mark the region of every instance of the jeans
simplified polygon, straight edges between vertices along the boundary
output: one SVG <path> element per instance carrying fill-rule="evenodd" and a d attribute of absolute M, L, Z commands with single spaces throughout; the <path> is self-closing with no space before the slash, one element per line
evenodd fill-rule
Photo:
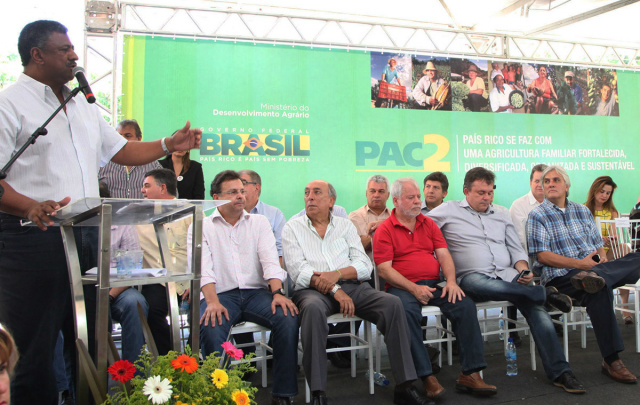
<path fill-rule="evenodd" d="M 133 363 L 137 360 L 145 343 L 141 320 L 138 311 L 137 305 L 140 304 L 143 310 L 145 317 L 148 317 L 149 309 L 147 302 L 140 292 L 135 288 L 128 288 L 119 294 L 113 301 L 110 306 L 112 318 L 121 324 L 122 330 L 122 358 Z"/>
<path fill-rule="evenodd" d="M 532 286 L 496 279 L 480 273 L 472 273 L 463 277 L 459 285 L 470 298 L 477 302 L 494 300 L 496 301 L 505 300 L 514 304 L 527 320 L 533 337 L 536 344 L 547 376 L 550 380 L 554 381 L 563 373 L 571 369 L 565 358 L 552 321 L 548 313 L 543 306 L 546 300 L 545 288 L 541 286 Z"/>
<path fill-rule="evenodd" d="M 273 344 L 273 382 L 272 395 L 278 397 L 293 397 L 298 394 L 297 379 L 297 351 L 299 334 L 298 329 L 298 316 L 289 312 L 286 316 L 279 305 L 273 315 L 271 307 L 273 298 L 271 293 L 265 289 L 235 289 L 217 294 L 220 302 L 227 309 L 229 316 L 229 322 L 222 316 L 222 325 L 213 326 L 201 324 L 200 329 L 201 346 L 204 356 L 208 357 L 213 352 L 223 353 L 221 345 L 226 341 L 232 326 L 243 321 L 252 322 L 271 329 L 271 333 Z M 201 302 L 201 316 L 204 315 L 207 305 L 204 298 Z"/>
<path fill-rule="evenodd" d="M 437 289 L 433 293 L 433 298 L 429 300 L 429 305 L 438 306 L 451 322 L 455 335 L 460 345 L 460 359 L 463 373 L 469 374 L 486 368 L 487 364 L 484 358 L 484 350 L 483 341 L 478 321 L 475 303 L 469 298 L 465 297 L 460 301 L 451 304 L 446 297 L 441 297 L 442 289 Z M 403 304 L 411 340 L 411 354 L 413 358 L 417 375 L 422 378 L 432 374 L 431 362 L 423 341 L 423 332 L 421 328 L 422 314 L 422 304 L 408 291 L 390 286 L 387 292 L 399 297 Z M 435 279 L 417 281 L 416 284 L 433 287 L 441 280 Z"/>
<path fill-rule="evenodd" d="M 70 287 L 66 259 L 59 227 L 49 227 L 45 232 L 33 226 L 21 227 L 17 217 L 0 213 L 0 321 L 14 336 L 20 356 L 11 385 L 11 403 L 15 405 L 57 405 L 58 393 L 54 371 L 54 350 L 60 330 L 64 333 L 65 352 L 71 355 L 71 369 L 75 371 L 75 335 L 73 327 Z M 97 253 L 97 229 L 90 227 L 74 228 L 82 272 L 96 265 Z M 87 308 L 90 341 L 86 342 L 91 352 L 95 333 L 95 287 L 85 286 L 85 300 Z"/>
<path fill-rule="evenodd" d="M 570 279 L 582 270 L 572 269 L 566 276 L 556 277 L 546 284 L 555 287 L 561 292 L 578 300 L 581 306 L 585 306 L 591 320 L 601 354 L 605 358 L 624 350 L 624 345 L 613 307 L 613 289 L 623 285 L 635 283 L 640 276 L 640 253 L 630 253 L 622 258 L 595 266 L 592 270 L 605 279 L 606 287 L 595 294 L 590 294 L 575 289 L 571 284 Z"/>

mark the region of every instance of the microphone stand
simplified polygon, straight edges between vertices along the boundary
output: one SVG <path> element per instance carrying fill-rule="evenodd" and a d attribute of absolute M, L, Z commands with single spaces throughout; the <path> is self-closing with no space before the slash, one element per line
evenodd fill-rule
<path fill-rule="evenodd" d="M 0 180 L 4 180 L 7 176 L 6 173 L 9 169 L 31 144 L 34 144 L 39 136 L 46 135 L 49 131 L 45 128 L 64 107 L 67 103 L 81 91 L 80 87 L 75 87 L 60 105 L 42 125 L 37 128 L 21 148 L 17 151 L 0 171 Z M 0 184 L 0 200 L 4 191 L 4 190 Z"/>

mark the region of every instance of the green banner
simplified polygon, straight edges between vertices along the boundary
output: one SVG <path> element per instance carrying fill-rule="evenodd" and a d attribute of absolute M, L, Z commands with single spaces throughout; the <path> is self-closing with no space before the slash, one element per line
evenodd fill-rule
<path fill-rule="evenodd" d="M 464 111 L 459 86 L 473 63 L 488 90 L 493 90 L 492 70 L 503 68 L 503 64 L 494 69 L 490 62 L 331 49 L 142 36 L 125 36 L 122 105 L 124 117 L 139 120 L 146 141 L 169 135 L 189 120 L 204 132 L 201 150 L 192 152 L 191 158 L 202 163 L 207 187 L 217 172 L 227 169 L 253 169 L 264 179 L 261 200 L 279 207 L 288 217 L 304 208 L 303 187 L 313 179 L 329 180 L 337 189 L 337 203 L 351 211 L 365 204 L 365 182 L 372 174 L 384 174 L 392 180 L 409 175 L 420 183 L 429 172 L 444 171 L 450 182 L 449 199 L 461 199 L 464 173 L 479 164 L 497 173 L 496 203 L 507 206 L 529 190 L 529 170 L 537 163 L 562 164 L 571 176 L 571 200 L 582 203 L 594 178 L 610 174 L 619 186 L 614 198 L 620 212 L 628 212 L 639 194 L 634 168 L 640 164 L 637 117 L 640 84 L 634 72 L 616 72 L 615 116 L 593 116 L 601 82 L 613 73 L 581 70 L 574 76 L 584 84 L 594 83 L 584 90 L 586 115 L 563 115 L 552 109 L 537 111 L 534 91 L 526 93 L 534 65 L 523 71 L 524 99 L 531 100 L 529 113 L 492 113 L 489 102 L 480 112 Z M 442 101 L 444 108 L 432 109 L 416 104 L 414 97 L 419 82 L 431 66 L 430 60 L 452 90 Z M 398 63 L 399 81 L 406 92 L 406 101 L 379 100 L 378 93 L 385 65 L 392 56 L 405 62 Z M 547 66 L 558 93 L 562 79 L 568 68 Z M 511 78 L 508 66 L 504 76 Z"/>

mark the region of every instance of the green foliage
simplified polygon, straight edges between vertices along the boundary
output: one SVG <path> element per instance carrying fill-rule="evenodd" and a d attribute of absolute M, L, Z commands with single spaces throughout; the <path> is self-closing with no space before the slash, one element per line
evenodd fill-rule
<path fill-rule="evenodd" d="M 131 388 L 130 393 L 123 389 L 114 395 L 107 395 L 107 399 L 103 405 L 147 405 L 151 403 L 147 395 L 143 394 L 143 388 L 147 379 L 153 376 L 158 376 L 162 379 L 167 378 L 172 386 L 171 398 L 166 404 L 236 405 L 232 398 L 232 392 L 243 389 L 252 401 L 257 389 L 241 379 L 244 374 L 257 370 L 248 361 L 232 366 L 228 366 L 228 360 L 224 367 L 220 366 L 221 357 L 216 351 L 204 360 L 199 362 L 198 369 L 192 373 L 184 372 L 179 369 L 174 369 L 171 362 L 181 354 L 173 351 L 154 360 L 149 352 L 143 349 L 139 358 L 135 363 L 136 368 L 142 372 L 129 381 Z M 219 389 L 213 384 L 211 374 L 217 369 L 224 369 L 228 376 L 228 383 L 223 387 Z M 184 353 L 191 357 L 191 349 L 187 347 Z M 243 359 L 248 360 L 255 355 L 250 354 Z"/>
<path fill-rule="evenodd" d="M 588 76 L 586 96 L 584 102 L 593 113 L 595 110 L 602 86 L 605 84 L 612 86 L 612 89 L 616 87 L 617 79 L 617 73 L 615 70 L 609 69 L 590 68 L 588 71 Z"/>

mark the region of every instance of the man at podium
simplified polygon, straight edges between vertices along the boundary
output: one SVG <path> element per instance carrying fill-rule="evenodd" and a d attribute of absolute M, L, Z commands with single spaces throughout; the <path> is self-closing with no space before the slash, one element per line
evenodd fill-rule
<path fill-rule="evenodd" d="M 11 388 L 13 405 L 57 404 L 57 392 L 52 364 L 53 352 L 59 330 L 64 329 L 68 349 L 73 349 L 74 335 L 67 265 L 60 230 L 51 226 L 55 211 L 62 206 L 86 197 L 98 197 L 98 169 L 110 161 L 123 165 L 140 165 L 148 163 L 170 153 L 199 147 L 201 130 L 190 128 L 189 122 L 173 136 L 150 142 L 128 142 L 104 121 L 98 108 L 89 104 L 82 96 L 69 101 L 47 126 L 48 135 L 40 138 L 19 157 L 0 184 L 5 190 L 0 206 L 0 322 L 13 333 L 21 358 L 16 368 Z M 65 84 L 74 79 L 73 70 L 77 63 L 78 57 L 63 25 L 54 21 L 41 20 L 27 24 L 19 35 L 18 48 L 24 69 L 17 82 L 0 93 L 0 165 L 4 165 L 63 102 L 72 90 Z M 75 232 L 82 270 L 96 266 L 98 229 L 78 228 Z M 26 218 L 38 227 L 21 227 L 21 220 Z M 90 335 L 96 322 L 88 321 Z M 88 301 L 88 314 L 92 310 Z"/>

